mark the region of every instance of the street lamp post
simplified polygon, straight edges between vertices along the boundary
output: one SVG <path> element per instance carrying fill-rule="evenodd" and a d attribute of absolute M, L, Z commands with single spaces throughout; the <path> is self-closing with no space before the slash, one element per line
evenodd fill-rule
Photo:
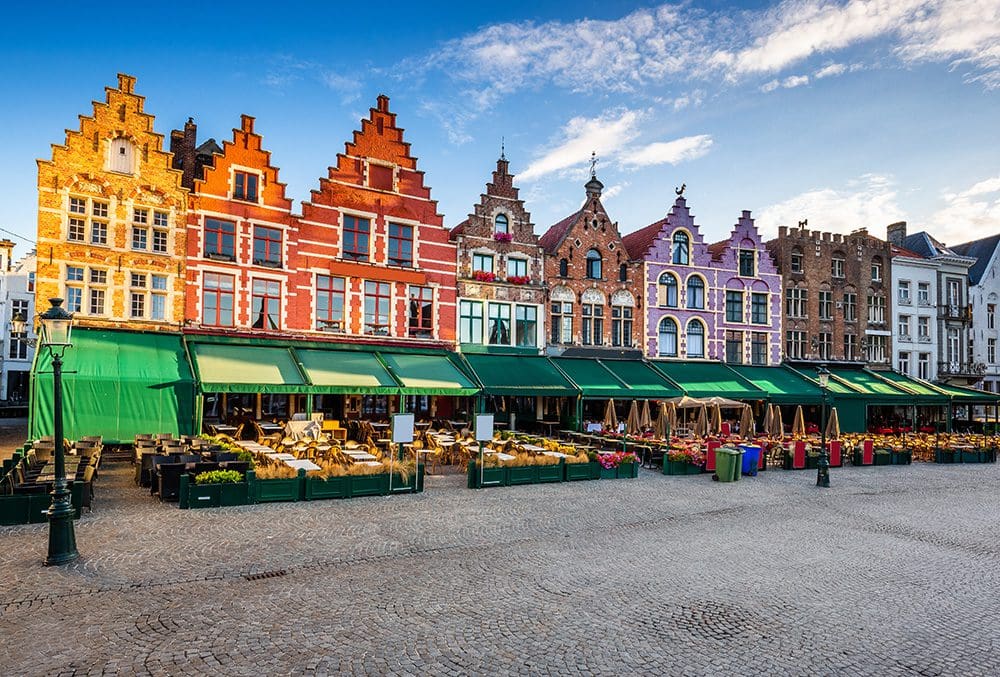
<path fill-rule="evenodd" d="M 817 478 L 816 487 L 830 488 L 829 471 L 830 464 L 826 438 L 826 418 L 827 392 L 830 374 L 824 362 L 817 369 L 818 380 L 821 391 L 821 423 L 820 427 L 821 437 L 821 451 L 817 466 Z"/>
<path fill-rule="evenodd" d="M 52 360 L 55 479 L 51 505 L 48 512 L 49 526 L 48 554 L 45 562 L 46 566 L 66 564 L 78 559 L 73 521 L 73 509 L 70 491 L 66 481 L 62 396 L 62 357 L 67 347 L 71 346 L 70 339 L 73 316 L 62 307 L 63 298 L 50 298 L 51 307 L 39 316 L 42 329 L 40 345 L 47 347 Z"/>

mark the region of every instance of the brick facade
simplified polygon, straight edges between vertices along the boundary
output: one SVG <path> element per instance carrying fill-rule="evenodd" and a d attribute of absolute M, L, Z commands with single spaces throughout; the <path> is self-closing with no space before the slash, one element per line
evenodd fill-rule
<path fill-rule="evenodd" d="M 633 293 L 641 278 L 641 263 L 633 262 L 622 242 L 617 223 L 611 221 L 601 201 L 602 183 L 593 175 L 586 185 L 586 201 L 578 211 L 549 228 L 539 241 L 545 252 L 545 278 L 548 284 L 549 298 L 547 319 L 549 351 L 553 353 L 574 354 L 597 354 L 609 350 L 638 355 L 643 333 L 643 303 Z"/>
<path fill-rule="evenodd" d="M 892 354 L 891 318 L 893 302 L 890 291 L 892 253 L 890 244 L 870 235 L 863 229 L 845 235 L 781 226 L 778 238 L 765 243 L 782 275 L 784 292 L 783 323 L 785 335 L 784 355 L 786 360 L 833 360 L 864 361 L 873 366 L 886 367 Z"/>
<path fill-rule="evenodd" d="M 153 131 L 154 117 L 144 111 L 145 98 L 135 93 L 135 77 L 119 74 L 117 88 L 106 88 L 106 101 L 93 103 L 93 116 L 80 116 L 80 129 L 67 131 L 65 144 L 52 146 L 52 160 L 38 160 L 38 235 L 37 308 L 48 308 L 47 299 L 56 295 L 66 299 L 65 308 L 75 313 L 79 326 L 179 331 L 184 313 L 187 190 L 181 185 L 182 173 L 171 166 L 171 154 L 162 149 L 163 136 Z"/>
<path fill-rule="evenodd" d="M 457 246 L 459 315 L 458 336 L 464 351 L 486 346 L 495 349 L 519 348 L 527 352 L 539 352 L 545 345 L 546 292 L 543 250 L 538 244 L 530 214 L 519 197 L 507 159 L 501 156 L 483 195 L 468 218 L 453 229 L 451 235 Z"/>

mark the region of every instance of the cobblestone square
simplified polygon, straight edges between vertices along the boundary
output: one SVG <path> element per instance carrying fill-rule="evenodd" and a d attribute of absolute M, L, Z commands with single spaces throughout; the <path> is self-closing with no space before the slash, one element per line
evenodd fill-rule
<path fill-rule="evenodd" d="M 773 470 L 728 486 L 713 483 L 708 476 L 668 477 L 643 470 L 638 478 L 468 491 L 460 474 L 429 477 L 425 494 L 184 511 L 151 498 L 131 483 L 131 468 L 123 464 L 103 468 L 94 510 L 76 523 L 81 560 L 65 568 L 45 569 L 46 525 L 0 528 L 0 662 L 6 675 L 65 674 L 328 674 L 995 675 L 1000 673 L 1000 604 L 998 597 L 996 518 L 1000 470 L 996 465 L 900 466 L 834 469 L 831 490 L 816 490 L 813 473 Z"/>

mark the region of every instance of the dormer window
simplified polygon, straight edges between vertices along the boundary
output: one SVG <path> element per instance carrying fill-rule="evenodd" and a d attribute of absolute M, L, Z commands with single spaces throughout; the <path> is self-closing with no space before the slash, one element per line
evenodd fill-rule
<path fill-rule="evenodd" d="M 673 235 L 672 252 L 672 263 L 682 265 L 689 265 L 689 238 L 687 234 L 683 232 L 678 232 Z"/>
<path fill-rule="evenodd" d="M 503 214 L 498 214 L 495 218 L 495 223 L 494 232 L 496 233 L 507 234 L 509 231 L 509 224 L 507 216 Z"/>
<path fill-rule="evenodd" d="M 122 138 L 116 138 L 111 141 L 110 170 L 118 173 L 129 174 L 133 174 L 133 145 L 128 139 Z"/>
<path fill-rule="evenodd" d="M 253 173 L 238 171 L 234 172 L 234 182 L 233 199 L 242 200 L 252 202 L 257 202 L 258 198 L 258 175 Z"/>

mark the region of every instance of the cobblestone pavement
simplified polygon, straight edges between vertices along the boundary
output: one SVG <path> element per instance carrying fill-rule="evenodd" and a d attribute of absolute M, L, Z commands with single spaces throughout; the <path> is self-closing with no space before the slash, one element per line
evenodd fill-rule
<path fill-rule="evenodd" d="M 184 511 L 155 501 L 131 484 L 129 466 L 110 466 L 99 480 L 95 510 L 76 523 L 80 562 L 65 568 L 44 569 L 45 525 L 0 528 L 0 661 L 4 674 L 362 674 L 957 675 L 1000 674 L 1000 612 L 996 510 L 1000 473 L 998 465 L 915 466 L 834 469 L 832 490 L 817 490 L 812 472 L 770 471 L 735 484 L 715 484 L 706 477 L 668 477 L 645 471 L 636 479 L 468 491 L 459 475 L 431 477 L 424 495 Z"/>

